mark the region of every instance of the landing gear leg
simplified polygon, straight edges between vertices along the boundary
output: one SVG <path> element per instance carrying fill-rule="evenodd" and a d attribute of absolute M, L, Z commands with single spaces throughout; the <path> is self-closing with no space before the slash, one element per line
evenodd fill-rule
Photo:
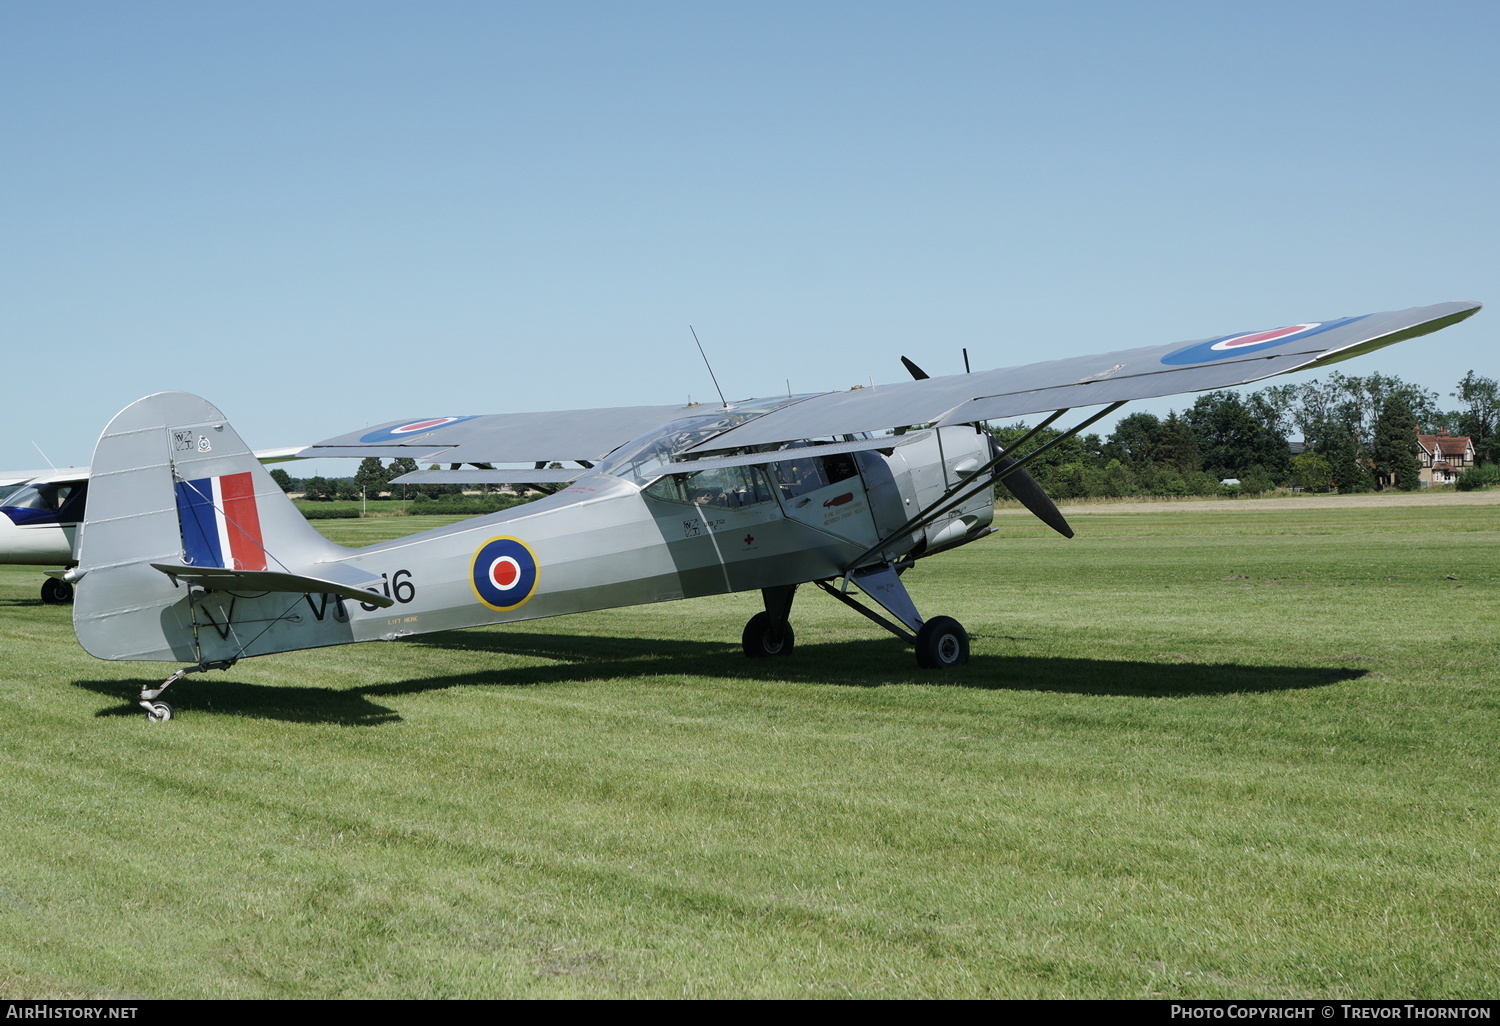
<path fill-rule="evenodd" d="M 209 670 L 227 670 L 237 661 L 232 659 L 200 664 L 180 669 L 167 678 L 157 687 L 143 686 L 140 692 L 138 704 L 145 710 L 148 722 L 155 723 L 166 722 L 172 719 L 175 714 L 173 707 L 165 701 L 160 701 L 159 696 L 172 684 L 180 680 L 188 674 L 205 672 Z"/>
<path fill-rule="evenodd" d="M 788 620 L 789 612 L 797 585 L 763 589 L 764 612 L 755 614 L 748 622 L 742 635 L 742 646 L 748 658 L 762 658 L 789 655 L 794 648 L 794 632 Z"/>
<path fill-rule="evenodd" d="M 855 571 L 848 575 L 866 596 L 896 619 L 891 620 L 867 608 L 846 592 L 827 581 L 816 582 L 825 592 L 859 612 L 914 647 L 919 666 L 930 669 L 948 669 L 964 665 L 969 659 L 969 638 L 962 625 L 951 617 L 939 616 L 926 621 L 921 618 L 899 578 L 899 567 L 882 565 Z"/>

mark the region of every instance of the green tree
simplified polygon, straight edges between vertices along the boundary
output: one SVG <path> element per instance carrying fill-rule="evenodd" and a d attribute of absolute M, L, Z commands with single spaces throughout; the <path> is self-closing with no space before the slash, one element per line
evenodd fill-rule
<path fill-rule="evenodd" d="M 1103 448 L 1103 455 L 1108 459 L 1116 459 L 1129 466 L 1142 466 L 1158 462 L 1162 428 L 1161 420 L 1152 413 L 1140 412 L 1121 418 Z"/>
<path fill-rule="evenodd" d="M 273 480 L 284 493 L 288 493 L 294 490 L 294 485 L 293 480 L 285 470 L 280 468 L 275 468 L 270 471 L 270 476 Z"/>
<path fill-rule="evenodd" d="M 1172 410 L 1162 424 L 1158 442 L 1157 459 L 1160 464 L 1173 469 L 1184 476 L 1202 471 L 1202 461 L 1192 429 L 1185 419 Z"/>
<path fill-rule="evenodd" d="M 1395 487 L 1405 491 L 1412 491 L 1420 487 L 1420 461 L 1415 418 L 1406 395 L 1392 391 L 1385 396 L 1376 424 L 1372 453 L 1377 486 L 1383 488 Z"/>
<path fill-rule="evenodd" d="M 1330 432 L 1320 453 L 1328 462 L 1333 483 L 1341 494 L 1368 491 L 1373 488 L 1374 483 L 1361 453 L 1353 432 L 1345 427 Z"/>
<path fill-rule="evenodd" d="M 1471 438 L 1475 447 L 1477 459 L 1481 462 L 1500 461 L 1500 384 L 1495 379 L 1479 376 L 1471 369 L 1458 384 L 1458 391 L 1451 394 L 1463 403 L 1463 409 L 1459 411 L 1456 420 L 1457 433 Z"/>
<path fill-rule="evenodd" d="M 1099 435 L 1074 436 L 1057 443 L 1028 464 L 1026 468 L 1047 492 L 1062 497 L 1074 497 L 1084 495 L 1081 473 L 1083 469 L 1100 465 L 1100 451 L 1103 445 Z M 1023 421 L 1009 425 L 988 427 L 1001 446 L 1009 452 L 1012 446 L 1029 431 Z M 1021 450 L 1013 454 L 1019 458 L 1059 438 L 1062 432 L 1049 428 L 1040 432 Z M 1063 467 L 1076 466 L 1078 472 L 1070 471 L 1064 474 Z"/>
<path fill-rule="evenodd" d="M 315 476 L 304 481 L 303 498 L 312 501 L 327 501 L 333 497 L 333 490 L 329 481 L 321 476 Z"/>
<path fill-rule="evenodd" d="M 1437 405 L 1437 393 L 1393 376 L 1374 374 L 1363 377 L 1349 376 L 1334 371 L 1327 380 L 1315 380 L 1300 387 L 1297 410 L 1292 417 L 1302 430 L 1306 441 L 1319 451 L 1324 451 L 1335 435 L 1345 431 L 1353 435 L 1356 445 L 1364 452 L 1373 448 L 1375 423 L 1387 397 L 1393 395 L 1404 398 L 1416 422 L 1429 423 L 1442 417 Z"/>
<path fill-rule="evenodd" d="M 375 498 L 386 489 L 390 477 L 379 457 L 366 457 L 361 462 L 352 481 L 357 492 L 371 498 Z"/>
<path fill-rule="evenodd" d="M 1296 415 L 1300 385 L 1278 385 L 1260 389 L 1246 396 L 1245 402 L 1254 417 L 1284 437 L 1290 437 L 1296 426 Z"/>
<path fill-rule="evenodd" d="M 1333 478 L 1331 465 L 1323 455 L 1310 451 L 1292 457 L 1290 462 L 1293 474 L 1300 482 L 1303 488 L 1315 491 L 1327 491 L 1331 486 Z"/>
<path fill-rule="evenodd" d="M 1219 391 L 1201 395 L 1185 415 L 1194 436 L 1204 469 L 1220 478 L 1241 477 L 1253 466 L 1258 464 L 1269 474 L 1279 478 L 1287 472 L 1289 455 L 1285 437 L 1259 420 L 1235 393 Z"/>
<path fill-rule="evenodd" d="M 1258 463 L 1249 467 L 1241 479 L 1241 491 L 1245 494 L 1258 495 L 1272 490 L 1276 486 L 1268 473 Z"/>

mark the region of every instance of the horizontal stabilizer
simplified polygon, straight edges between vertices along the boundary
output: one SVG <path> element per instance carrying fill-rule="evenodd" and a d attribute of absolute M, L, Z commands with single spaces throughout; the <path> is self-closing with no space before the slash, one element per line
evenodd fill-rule
<path fill-rule="evenodd" d="M 382 607 L 392 606 L 395 600 L 378 592 L 381 580 L 361 573 L 337 572 L 346 568 L 330 566 L 344 581 L 329 580 L 277 571 L 252 571 L 176 564 L 150 563 L 153 568 L 165 574 L 175 582 L 180 581 L 211 590 L 254 593 L 279 592 L 298 594 L 330 594 Z"/>

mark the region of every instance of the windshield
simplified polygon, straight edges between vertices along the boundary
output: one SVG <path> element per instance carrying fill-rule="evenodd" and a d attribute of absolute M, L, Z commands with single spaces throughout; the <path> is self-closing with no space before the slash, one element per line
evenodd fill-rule
<path fill-rule="evenodd" d="M 23 486 L 7 495 L 0 504 L 7 507 L 56 511 L 63 505 L 73 489 L 73 483 L 60 484 L 49 483 Z"/>
<path fill-rule="evenodd" d="M 727 430 L 806 397 L 797 396 L 765 400 L 752 400 L 745 403 L 710 409 L 701 414 L 676 420 L 636 438 L 613 451 L 595 468 L 596 472 L 612 475 L 643 484 L 660 476 L 662 466 L 671 462 L 673 458 Z"/>

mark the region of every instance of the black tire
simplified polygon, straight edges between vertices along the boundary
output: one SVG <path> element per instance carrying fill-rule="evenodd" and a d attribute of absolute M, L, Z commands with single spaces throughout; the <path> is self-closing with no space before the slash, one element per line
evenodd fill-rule
<path fill-rule="evenodd" d="M 789 623 L 783 622 L 777 627 L 769 613 L 763 611 L 752 616 L 745 627 L 742 636 L 742 645 L 748 658 L 764 658 L 785 656 L 791 653 L 794 647 L 794 631 Z"/>
<path fill-rule="evenodd" d="M 162 701 L 152 701 L 147 706 L 146 713 L 148 722 L 153 723 L 168 722 L 174 718 L 175 712 L 171 705 Z"/>
<path fill-rule="evenodd" d="M 960 623 L 950 617 L 938 616 L 924 623 L 917 635 L 915 648 L 919 666 L 931 669 L 949 669 L 967 664 L 969 656 L 969 637 Z"/>
<path fill-rule="evenodd" d="M 41 599 L 44 604 L 70 604 L 73 599 L 73 587 L 69 582 L 49 577 L 44 579 L 41 588 Z"/>

